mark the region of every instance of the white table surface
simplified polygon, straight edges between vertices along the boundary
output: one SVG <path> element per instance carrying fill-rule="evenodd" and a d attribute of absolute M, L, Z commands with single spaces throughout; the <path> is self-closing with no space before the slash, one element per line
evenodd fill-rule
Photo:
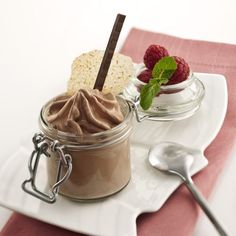
<path fill-rule="evenodd" d="M 160 1 L 122 0 L 118 1 L 112 0 L 107 1 L 103 0 L 98 1 L 92 0 L 81 1 L 77 0 L 20 0 L 0 0 L 0 78 L 1 84 L 0 89 L 1 119 L 0 126 L 1 134 L 0 139 L 1 143 L 0 158 L 5 160 L 19 145 L 21 140 L 33 130 L 37 130 L 37 119 L 40 108 L 51 96 L 64 91 L 70 74 L 70 67 L 74 58 L 84 52 L 94 49 L 105 49 L 116 14 L 121 12 L 127 16 L 116 50 L 120 48 L 131 27 L 137 27 L 187 38 L 199 39 L 236 44 L 236 17 L 235 13 L 236 5 L 235 0 L 198 0 Z M 232 235 L 236 235 L 236 226 L 234 220 L 236 216 L 236 189 L 235 185 L 236 173 L 233 168 L 236 168 L 235 148 L 209 200 L 211 207 L 228 228 Z M 217 234 L 207 219 L 202 214 L 196 227 L 194 236 L 208 235 L 213 236 Z M 11 214 L 10 210 L 0 207 L 0 229 L 4 225 Z"/>

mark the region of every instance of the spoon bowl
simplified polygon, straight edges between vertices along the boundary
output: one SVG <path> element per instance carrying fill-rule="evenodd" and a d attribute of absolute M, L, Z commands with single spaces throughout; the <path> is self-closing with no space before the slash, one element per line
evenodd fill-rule
<path fill-rule="evenodd" d="M 152 166 L 164 172 L 166 172 L 179 175 L 182 179 L 184 176 L 191 167 L 194 161 L 193 153 L 188 149 L 182 145 L 176 143 L 170 142 L 164 142 L 157 145 L 156 145 L 150 149 L 149 154 L 149 161 Z"/>

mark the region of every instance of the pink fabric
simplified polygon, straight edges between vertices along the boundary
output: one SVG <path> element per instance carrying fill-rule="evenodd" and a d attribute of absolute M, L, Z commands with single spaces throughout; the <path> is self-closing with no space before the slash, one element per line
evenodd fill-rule
<path fill-rule="evenodd" d="M 219 43 L 182 39 L 166 35 L 137 29 L 132 29 L 127 38 L 121 51 L 124 54 L 131 56 L 135 62 L 141 62 L 145 51 L 148 46 L 153 43 L 165 46 L 172 55 L 182 56 L 190 65 L 193 71 L 224 74 L 227 79 L 229 98 L 227 114 L 222 128 L 217 136 L 210 146 L 206 150 L 205 154 L 209 161 L 209 165 L 201 172 L 194 176 L 194 180 L 197 185 L 203 194 L 208 197 L 211 192 L 216 181 L 228 158 L 232 148 L 236 140 L 236 96 L 233 95 L 236 90 L 236 45 L 232 45 Z M 143 214 L 137 218 L 137 231 L 139 236 L 191 236 L 200 210 L 185 187 L 181 185 L 158 212 Z M 17 213 L 14 213 L 2 231 L 0 236 L 27 236 L 42 235 L 47 236 L 51 235 L 64 236 L 77 236 L 82 235 L 65 230 L 30 218 Z"/>

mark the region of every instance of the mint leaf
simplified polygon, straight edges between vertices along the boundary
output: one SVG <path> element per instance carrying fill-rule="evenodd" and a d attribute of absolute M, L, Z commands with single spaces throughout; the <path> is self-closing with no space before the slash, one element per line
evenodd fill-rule
<path fill-rule="evenodd" d="M 152 77 L 155 78 L 165 78 L 169 79 L 175 71 L 177 67 L 177 65 L 173 57 L 167 56 L 159 60 L 155 65 L 152 71 Z"/>
<path fill-rule="evenodd" d="M 156 79 L 151 79 L 149 83 L 144 86 L 143 87 L 141 91 L 140 98 L 140 104 L 143 109 L 146 110 L 151 107 L 152 101 L 153 99 L 160 90 L 160 86 Z"/>
<path fill-rule="evenodd" d="M 145 110 L 149 109 L 152 103 L 153 98 L 160 92 L 160 88 L 162 84 L 164 84 L 168 83 L 169 79 L 173 74 L 175 71 L 177 67 L 177 65 L 173 57 L 166 56 L 161 59 L 160 59 L 158 63 L 156 63 L 152 71 L 152 75 L 153 79 L 150 80 L 149 83 L 144 86 L 143 87 L 140 94 L 140 104 L 144 111 Z"/>

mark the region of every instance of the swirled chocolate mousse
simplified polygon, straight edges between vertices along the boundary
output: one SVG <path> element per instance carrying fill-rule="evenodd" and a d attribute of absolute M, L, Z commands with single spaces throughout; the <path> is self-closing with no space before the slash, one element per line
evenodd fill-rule
<path fill-rule="evenodd" d="M 123 101 L 118 101 L 116 97 L 111 93 L 105 94 L 97 90 L 88 90 L 82 89 L 71 95 L 62 95 L 53 100 L 49 106 L 46 120 L 53 129 L 64 132 L 63 140 L 58 140 L 65 145 L 64 153 L 72 156 L 72 172 L 69 178 L 60 188 L 59 192 L 64 195 L 77 200 L 95 199 L 110 195 L 120 190 L 128 183 L 131 174 L 130 165 L 130 159 L 129 136 L 131 129 L 131 113 L 127 104 Z M 55 184 L 55 177 L 57 172 L 58 158 L 59 158 L 55 152 L 51 152 L 51 158 L 48 158 L 48 171 L 49 183 L 51 186 Z"/>
<path fill-rule="evenodd" d="M 61 131 L 75 134 L 76 135 L 83 135 L 96 133 L 111 129 L 119 124 L 123 121 L 123 115 L 121 111 L 120 106 L 116 98 L 112 93 L 104 94 L 96 90 L 88 90 L 82 89 L 77 92 L 71 96 L 62 96 L 58 98 L 54 101 L 50 107 L 49 114 L 47 121 L 52 124 L 53 127 Z"/>

